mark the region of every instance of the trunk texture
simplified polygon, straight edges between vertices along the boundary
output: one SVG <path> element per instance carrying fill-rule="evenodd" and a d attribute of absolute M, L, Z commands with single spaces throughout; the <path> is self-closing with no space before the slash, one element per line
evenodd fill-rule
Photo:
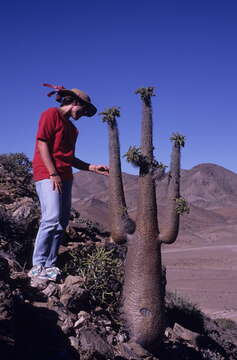
<path fill-rule="evenodd" d="M 168 201 L 167 212 L 168 220 L 166 230 L 162 233 L 159 234 L 159 240 L 163 243 L 170 244 L 175 242 L 178 234 L 179 228 L 179 215 L 176 210 L 176 203 L 175 199 L 180 198 L 180 156 L 181 154 L 180 149 L 180 145 L 174 141 L 171 157 L 171 162 L 169 178 L 168 191 Z"/>
<path fill-rule="evenodd" d="M 126 207 L 126 204 L 123 187 L 121 167 L 119 137 L 117 125 L 115 118 L 113 125 L 108 124 L 109 132 L 109 144 L 110 164 L 109 187 L 109 192 L 110 196 L 109 201 L 110 214 L 111 232 L 111 236 L 113 240 L 118 243 L 126 241 L 127 233 L 131 233 L 135 230 L 135 226 L 133 221 L 129 218 Z"/>
<path fill-rule="evenodd" d="M 162 284 L 162 273 L 160 244 L 157 240 L 159 231 L 158 228 L 156 199 L 154 182 L 151 171 L 144 171 L 141 167 L 140 171 L 139 182 L 138 213 L 135 233 L 129 237 L 128 248 L 125 266 L 125 278 L 123 296 L 123 308 L 124 314 L 132 339 L 147 349 L 152 348 L 154 343 L 158 344 L 162 337 L 164 329 L 164 318 L 163 314 L 164 304 Z M 144 101 L 143 106 L 142 131 L 142 154 L 153 161 L 152 126 L 152 110 L 150 101 Z"/>

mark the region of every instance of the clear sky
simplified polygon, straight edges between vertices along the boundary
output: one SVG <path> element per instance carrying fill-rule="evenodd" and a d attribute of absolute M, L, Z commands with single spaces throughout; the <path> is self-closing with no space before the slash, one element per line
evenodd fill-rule
<path fill-rule="evenodd" d="M 171 145 L 169 139 L 172 132 L 180 132 L 188 138 L 183 152 L 182 167 L 188 169 L 200 163 L 207 162 L 215 163 L 237 172 L 237 25 L 237 0 L 83 0 L 42 0 L 38 1 L 12 0 L 1 3 L 0 21 L 1 57 L 0 77 L 1 81 L 0 91 L 1 109 L 0 153 L 17 152 L 24 152 L 32 159 L 38 120 L 41 112 L 48 108 L 56 105 L 54 99 L 46 96 L 48 89 L 40 85 L 45 82 L 62 85 L 68 88 L 76 87 L 89 93 L 94 103 L 100 111 L 112 106 L 120 106 L 121 116 L 119 121 L 121 153 L 125 153 L 130 145 L 139 145 L 140 137 L 140 119 L 141 107 L 139 97 L 133 93 L 138 87 L 155 86 L 157 95 L 153 98 L 154 120 L 154 136 L 155 154 L 158 160 L 169 164 Z M 108 163 L 108 142 L 106 125 L 102 123 L 98 115 L 93 118 L 81 118 L 76 125 L 80 131 L 76 150 L 78 158 L 93 163 Z M 124 159 L 122 163 L 123 171 L 137 173 Z"/>

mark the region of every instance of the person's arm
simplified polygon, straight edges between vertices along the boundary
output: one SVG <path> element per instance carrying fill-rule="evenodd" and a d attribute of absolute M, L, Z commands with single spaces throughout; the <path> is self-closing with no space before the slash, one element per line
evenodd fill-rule
<path fill-rule="evenodd" d="M 53 190 L 58 190 L 56 191 L 62 192 L 62 182 L 61 178 L 57 173 L 53 160 L 50 153 L 48 145 L 46 141 L 39 140 L 38 139 L 37 144 L 41 158 L 48 171 L 50 175 L 50 179 L 52 180 L 53 184 Z"/>
<path fill-rule="evenodd" d="M 76 168 L 80 170 L 84 170 L 93 172 L 104 175 L 108 175 L 109 173 L 109 167 L 104 165 L 100 165 L 90 164 L 83 161 L 75 157 L 74 158 L 71 165 Z"/>
<path fill-rule="evenodd" d="M 79 170 L 84 170 L 89 171 L 90 164 L 83 161 L 75 157 L 74 157 L 72 162 L 71 165 Z"/>

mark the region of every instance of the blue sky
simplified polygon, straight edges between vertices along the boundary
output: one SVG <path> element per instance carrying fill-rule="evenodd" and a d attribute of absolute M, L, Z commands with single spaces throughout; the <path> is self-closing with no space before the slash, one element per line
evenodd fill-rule
<path fill-rule="evenodd" d="M 48 90 L 40 85 L 45 82 L 62 85 L 68 88 L 76 87 L 89 93 L 93 101 L 100 111 L 111 106 L 121 106 L 121 117 L 119 121 L 121 153 L 125 153 L 130 145 L 140 145 L 140 119 L 141 107 L 139 98 L 133 93 L 138 87 L 155 86 L 157 95 L 153 100 L 154 120 L 154 141 L 156 158 L 169 165 L 171 145 L 169 139 L 172 132 L 180 132 L 187 136 L 187 140 L 182 159 L 182 167 L 188 169 L 200 163 L 207 162 L 217 163 L 237 173 L 237 143 L 236 139 L 237 127 L 237 64 L 237 2 L 233 0 L 122 0 L 118 1 L 98 0 L 91 1 L 71 0 L 42 0 L 38 2 L 24 0 L 20 1 L 15 0 L 1 3 L 0 25 L 1 61 L 0 73 L 1 83 L 0 92 L 1 108 L 0 153 L 24 152 L 32 159 L 38 120 L 41 112 L 48 108 L 56 105 L 54 99 L 46 96 Z M 98 115 L 91 119 L 83 118 L 76 125 L 80 131 L 76 151 L 79 158 L 92 163 L 108 163 L 108 142 L 106 125 L 102 123 Z M 123 171 L 137 173 L 124 159 L 122 163 Z"/>

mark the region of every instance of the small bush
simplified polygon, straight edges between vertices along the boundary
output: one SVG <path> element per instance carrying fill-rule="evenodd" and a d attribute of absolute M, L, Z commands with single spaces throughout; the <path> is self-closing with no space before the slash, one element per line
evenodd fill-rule
<path fill-rule="evenodd" d="M 31 164 L 31 162 L 24 153 L 11 153 L 7 154 L 1 154 L 0 157 L 0 163 L 2 168 L 10 174 L 8 175 L 13 175 L 21 177 L 31 177 L 32 162 Z"/>
<path fill-rule="evenodd" d="M 111 308 L 111 310 L 115 311 L 118 305 L 123 279 L 123 255 L 118 246 L 98 247 L 93 244 L 88 246 L 81 246 L 73 250 L 69 254 L 69 259 L 65 265 L 63 271 L 65 275 L 78 275 L 82 277 L 84 281 L 83 287 L 89 291 L 92 303 L 96 303 L 98 305 Z"/>
<path fill-rule="evenodd" d="M 36 199 L 37 197 L 34 185 L 32 179 L 32 164 L 31 162 L 24 153 L 11 153 L 7 154 L 0 154 L 0 186 L 3 186 L 3 188 L 10 190 L 10 194 L 12 198 L 27 196 Z"/>

